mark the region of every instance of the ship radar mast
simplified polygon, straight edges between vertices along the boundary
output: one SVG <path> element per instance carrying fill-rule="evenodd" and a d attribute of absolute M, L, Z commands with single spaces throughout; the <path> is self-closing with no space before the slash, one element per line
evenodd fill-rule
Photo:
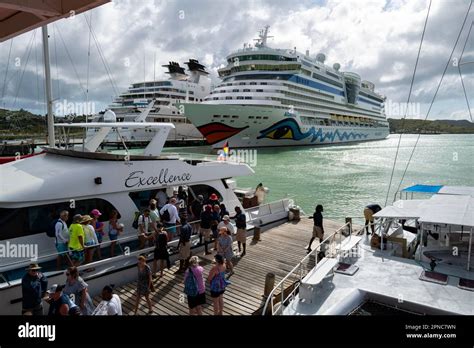
<path fill-rule="evenodd" d="M 268 38 L 272 38 L 274 36 L 268 36 L 269 28 L 271 26 L 267 25 L 264 28 L 259 31 L 259 37 L 260 38 L 256 39 L 253 40 L 258 42 L 254 45 L 257 47 L 266 47 L 267 45 L 267 40 Z"/>

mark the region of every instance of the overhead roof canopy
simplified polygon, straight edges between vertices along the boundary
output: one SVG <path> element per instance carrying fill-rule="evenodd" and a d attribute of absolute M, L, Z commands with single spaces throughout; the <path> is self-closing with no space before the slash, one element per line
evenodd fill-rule
<path fill-rule="evenodd" d="M 468 195 L 459 195 L 437 194 L 426 200 L 400 200 L 376 213 L 373 217 L 382 218 L 407 219 L 412 218 L 417 218 L 419 222 L 438 224 L 459 225 L 461 226 L 474 227 L 474 198 Z"/>
<path fill-rule="evenodd" d="M 474 198 L 466 195 L 435 195 L 422 205 L 421 215 L 419 219 L 419 222 L 457 225 L 472 227 L 474 227 Z"/>
<path fill-rule="evenodd" d="M 384 208 L 380 211 L 375 214 L 374 213 L 374 217 L 381 218 L 395 218 L 404 219 L 419 218 L 421 213 L 420 212 L 420 206 L 428 200 L 400 200 L 395 202 L 394 202 L 392 206 L 388 206 Z"/>
<path fill-rule="evenodd" d="M 21 34 L 69 16 L 76 15 L 102 5 L 111 0 L 0 0 L 0 42 L 5 41 Z"/>
<path fill-rule="evenodd" d="M 412 192 L 438 194 L 461 195 L 468 195 L 474 198 L 474 187 L 464 186 L 456 186 L 434 185 L 414 185 L 403 189 L 402 192 Z"/>

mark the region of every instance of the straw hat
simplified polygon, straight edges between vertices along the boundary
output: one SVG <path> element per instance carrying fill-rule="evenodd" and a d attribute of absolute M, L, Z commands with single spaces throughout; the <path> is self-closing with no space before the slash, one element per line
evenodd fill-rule
<path fill-rule="evenodd" d="M 81 220 L 80 223 L 83 223 L 88 222 L 93 220 L 93 218 L 89 215 L 83 215 Z"/>
<path fill-rule="evenodd" d="M 41 267 L 36 263 L 31 263 L 33 264 L 30 264 L 28 268 L 25 269 L 29 271 L 34 270 L 38 270 L 43 268 Z"/>

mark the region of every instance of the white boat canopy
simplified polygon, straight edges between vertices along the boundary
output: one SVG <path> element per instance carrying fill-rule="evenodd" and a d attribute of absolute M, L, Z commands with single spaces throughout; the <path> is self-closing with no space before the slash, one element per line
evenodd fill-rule
<path fill-rule="evenodd" d="M 420 217 L 420 206 L 427 200 L 399 200 L 394 202 L 392 206 L 388 206 L 384 208 L 380 211 L 375 214 L 374 213 L 374 217 L 381 218 L 410 219 L 415 219 Z"/>
<path fill-rule="evenodd" d="M 431 223 L 442 224 L 457 225 L 469 227 L 474 227 L 474 198 L 466 195 L 449 195 L 443 194 L 441 195 L 435 195 L 428 200 L 422 205 L 421 214 L 418 220 L 422 223 Z"/>
<path fill-rule="evenodd" d="M 455 225 L 470 227 L 474 227 L 474 198 L 468 195 L 437 194 L 426 200 L 401 200 L 397 201 L 391 206 L 385 207 L 373 216 L 377 218 L 390 218 L 401 219 L 416 218 L 421 223 L 429 223 Z"/>

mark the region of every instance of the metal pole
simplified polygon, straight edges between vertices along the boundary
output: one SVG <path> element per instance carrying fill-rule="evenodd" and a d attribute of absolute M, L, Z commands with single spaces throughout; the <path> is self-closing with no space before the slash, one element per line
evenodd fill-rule
<path fill-rule="evenodd" d="M 54 147 L 55 145 L 54 119 L 52 107 L 52 88 L 50 68 L 49 43 L 48 45 L 48 32 L 47 25 L 42 27 L 43 51 L 45 71 L 45 86 L 47 106 L 47 122 L 48 140 L 49 146 Z"/>
<path fill-rule="evenodd" d="M 471 270 L 470 269 L 471 256 L 472 242 L 472 237 L 473 229 L 471 226 L 470 232 L 469 243 L 468 252 L 468 256 L 467 271 Z"/>

